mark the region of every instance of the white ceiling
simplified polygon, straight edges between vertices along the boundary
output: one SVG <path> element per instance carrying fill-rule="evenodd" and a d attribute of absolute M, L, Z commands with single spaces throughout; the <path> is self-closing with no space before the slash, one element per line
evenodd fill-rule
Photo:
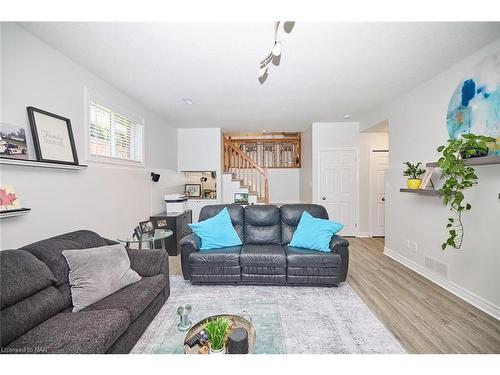
<path fill-rule="evenodd" d="M 258 63 L 269 53 L 273 43 L 273 23 L 22 23 L 24 27 L 66 55 L 159 114 L 171 125 L 177 127 L 219 127 L 233 131 L 285 130 L 305 130 L 312 122 L 329 121 L 343 121 L 344 114 L 351 114 L 350 121 L 356 121 L 363 113 L 377 108 L 435 75 L 500 36 L 500 23 L 307 23 L 297 22 L 291 34 L 280 33 L 283 47 L 280 67 L 272 66 L 267 80 L 262 86 L 257 79 Z M 190 98 L 195 104 L 187 106 L 181 98 Z"/>

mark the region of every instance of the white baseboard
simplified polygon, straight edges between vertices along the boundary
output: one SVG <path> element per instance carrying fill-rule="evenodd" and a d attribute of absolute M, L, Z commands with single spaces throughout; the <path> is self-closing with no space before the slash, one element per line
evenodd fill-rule
<path fill-rule="evenodd" d="M 358 232 L 358 235 L 357 233 L 356 237 L 361 238 L 369 238 L 371 237 L 371 233 L 367 232 Z"/>
<path fill-rule="evenodd" d="M 428 270 L 419 264 L 385 247 L 383 254 L 391 258 L 421 275 L 450 292 L 469 303 L 488 314 L 500 321 L 500 307 L 495 305 L 488 301 L 487 301 L 462 287 Z"/>

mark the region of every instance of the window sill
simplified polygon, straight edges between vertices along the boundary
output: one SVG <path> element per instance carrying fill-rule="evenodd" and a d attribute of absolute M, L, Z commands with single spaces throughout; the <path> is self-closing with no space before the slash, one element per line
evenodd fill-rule
<path fill-rule="evenodd" d="M 123 159 L 110 157 L 91 157 L 86 159 L 87 162 L 92 164 L 113 165 L 127 167 L 140 168 L 144 168 L 145 166 L 144 162 L 140 162 Z"/>

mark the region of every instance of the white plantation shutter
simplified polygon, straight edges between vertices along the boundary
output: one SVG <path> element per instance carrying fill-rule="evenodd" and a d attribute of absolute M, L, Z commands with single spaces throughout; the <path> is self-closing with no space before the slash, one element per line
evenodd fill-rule
<path fill-rule="evenodd" d="M 142 163 L 143 159 L 143 126 L 141 122 L 114 111 L 98 103 L 92 97 L 90 100 L 90 127 L 89 147 L 91 156 L 98 157 L 107 157 L 120 159 Z"/>

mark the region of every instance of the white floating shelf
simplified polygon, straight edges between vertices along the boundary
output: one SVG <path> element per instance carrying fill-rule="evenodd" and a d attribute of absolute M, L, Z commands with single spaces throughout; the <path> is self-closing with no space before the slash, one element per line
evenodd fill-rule
<path fill-rule="evenodd" d="M 19 209 L 0 212 L 0 219 L 2 218 L 6 218 L 11 217 L 20 216 L 28 214 L 31 210 L 30 208 L 23 208 Z"/>
<path fill-rule="evenodd" d="M 31 160 L 16 159 L 4 158 L 0 158 L 0 165 L 9 165 L 29 167 L 47 168 L 58 169 L 66 169 L 77 170 L 87 168 L 87 165 L 78 165 L 55 163 L 46 162 Z"/>

